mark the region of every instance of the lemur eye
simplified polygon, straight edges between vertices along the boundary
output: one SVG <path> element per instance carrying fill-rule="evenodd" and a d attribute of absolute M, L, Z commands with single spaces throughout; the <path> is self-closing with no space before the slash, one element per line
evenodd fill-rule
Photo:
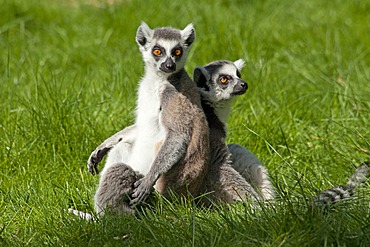
<path fill-rule="evenodd" d="M 160 49 L 155 49 L 154 48 L 153 53 L 155 56 L 160 56 L 162 53 Z"/>
<path fill-rule="evenodd" d="M 220 83 L 225 84 L 229 81 L 228 80 L 227 77 L 223 76 L 219 78 Z"/>
<path fill-rule="evenodd" d="M 183 53 L 182 52 L 180 49 L 176 49 L 175 51 L 175 55 L 178 56 L 179 56 Z"/>

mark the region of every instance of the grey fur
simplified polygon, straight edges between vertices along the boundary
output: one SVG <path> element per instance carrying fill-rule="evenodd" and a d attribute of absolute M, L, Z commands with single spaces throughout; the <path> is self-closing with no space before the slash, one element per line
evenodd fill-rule
<path fill-rule="evenodd" d="M 354 173 L 349 179 L 346 185 L 340 185 L 327 190 L 321 192 L 318 196 L 314 198 L 313 203 L 317 206 L 324 206 L 334 204 L 340 201 L 346 200 L 352 197 L 358 187 L 362 185 L 365 181 L 366 182 L 370 175 L 370 162 L 365 162 L 356 169 Z"/>
<path fill-rule="evenodd" d="M 154 29 L 153 39 L 160 39 L 173 40 L 177 40 L 181 39 L 181 34 L 179 30 L 177 29 L 172 28 L 168 27 L 160 27 L 162 28 L 158 28 Z"/>
<path fill-rule="evenodd" d="M 349 179 L 347 183 L 347 185 L 355 188 L 366 182 L 370 175 L 370 164 L 369 162 L 365 162 L 359 166 L 355 171 L 355 172 Z"/>
<path fill-rule="evenodd" d="M 232 64 L 233 63 L 227 60 L 217 60 L 219 61 L 215 61 L 208 64 L 204 67 L 210 77 L 210 75 L 214 75 L 218 74 L 218 72 L 223 66 Z M 194 76 L 198 77 L 195 72 Z M 200 69 L 203 67 L 197 67 Z M 197 81 L 195 77 L 194 80 L 195 81 Z M 203 71 L 204 73 L 204 70 Z"/>
<path fill-rule="evenodd" d="M 130 167 L 122 163 L 117 163 L 109 168 L 100 178 L 99 185 L 94 197 L 95 205 L 95 210 L 98 215 L 103 215 L 107 209 L 112 212 L 119 214 L 125 214 L 129 213 L 133 215 L 134 211 L 130 206 L 129 203 L 131 199 L 130 197 L 133 192 L 134 188 L 134 183 L 139 179 L 144 176 L 136 172 Z"/>
<path fill-rule="evenodd" d="M 162 27 L 158 28 L 155 28 L 154 30 L 153 37 L 154 41 L 156 39 L 175 40 L 179 40 L 183 38 L 184 38 L 186 47 L 188 47 L 194 42 L 195 38 L 195 32 L 193 28 L 189 29 L 189 32 L 186 37 L 182 37 L 182 32 L 181 34 L 180 30 L 169 27 Z"/>
<path fill-rule="evenodd" d="M 258 158 L 252 153 L 248 150 L 241 146 L 237 144 L 229 144 L 228 147 L 231 154 L 231 158 L 232 162 L 231 164 L 233 168 L 237 171 L 245 178 L 247 182 L 251 184 L 258 194 L 265 200 L 271 200 L 275 198 L 275 193 L 273 185 L 270 180 L 268 171 Z"/>

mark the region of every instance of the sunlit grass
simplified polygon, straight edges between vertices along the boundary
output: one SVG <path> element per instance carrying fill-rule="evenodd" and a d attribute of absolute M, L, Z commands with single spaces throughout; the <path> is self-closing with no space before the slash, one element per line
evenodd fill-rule
<path fill-rule="evenodd" d="M 0 245 L 19 246 L 61 246 L 117 246 L 123 245 L 138 246 L 326 246 L 368 246 L 370 242 L 370 202 L 368 184 L 354 201 L 346 202 L 328 211 L 310 208 L 310 201 L 316 193 L 331 186 L 344 183 L 360 163 L 369 159 L 370 145 L 370 52 L 369 19 L 370 5 L 368 1 L 220 1 L 114 1 L 20 1 L 0 0 L 0 141 Z M 248 93 L 236 100 L 229 122 L 229 142 L 241 144 L 249 149 L 261 159 L 269 170 L 277 191 L 278 198 L 275 203 L 256 208 L 240 204 L 208 210 L 197 207 L 192 200 L 170 203 L 160 198 L 149 208 L 139 212 L 138 217 L 121 217 L 109 216 L 97 222 L 80 221 L 65 212 L 69 206 L 88 212 L 93 212 L 92 201 L 98 178 L 88 174 L 85 164 L 90 153 L 101 141 L 122 128 L 133 123 L 137 83 L 143 73 L 143 63 L 134 38 L 138 26 L 143 19 L 152 27 L 170 25 L 181 29 L 191 22 L 195 25 L 197 36 L 186 66 L 189 75 L 196 66 L 218 59 L 236 60 L 243 57 L 247 63 L 241 75 L 249 84 Z"/>

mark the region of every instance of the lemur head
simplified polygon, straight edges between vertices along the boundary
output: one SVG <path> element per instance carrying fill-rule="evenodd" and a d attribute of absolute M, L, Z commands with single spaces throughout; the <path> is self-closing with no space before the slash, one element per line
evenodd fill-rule
<path fill-rule="evenodd" d="M 243 80 L 242 81 L 240 72 L 244 65 L 244 60 L 240 59 L 234 62 L 223 60 L 215 61 L 203 67 L 201 66 L 195 68 L 194 73 L 194 80 L 201 94 L 205 99 L 211 103 L 217 103 L 221 101 L 227 101 L 231 99 L 236 95 L 241 95 L 245 93 L 248 88 L 248 84 Z"/>
<path fill-rule="evenodd" d="M 136 36 L 136 41 L 138 44 L 147 68 L 151 70 L 169 75 L 180 70 L 184 67 L 186 60 L 188 51 L 195 38 L 195 30 L 192 24 L 187 25 L 183 30 L 176 29 L 169 27 L 164 27 L 152 29 L 144 22 L 138 28 Z"/>

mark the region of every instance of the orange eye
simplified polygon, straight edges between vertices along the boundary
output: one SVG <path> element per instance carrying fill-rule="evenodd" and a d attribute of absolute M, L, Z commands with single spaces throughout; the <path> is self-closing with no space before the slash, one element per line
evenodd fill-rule
<path fill-rule="evenodd" d="M 176 56 L 180 56 L 182 52 L 180 49 L 176 49 L 178 50 L 175 50 L 175 54 Z"/>
<path fill-rule="evenodd" d="M 155 49 L 154 48 L 153 53 L 155 56 L 160 56 L 162 53 L 160 49 Z"/>
<path fill-rule="evenodd" d="M 218 80 L 223 84 L 224 84 L 228 82 L 228 79 L 226 77 L 222 77 Z"/>

